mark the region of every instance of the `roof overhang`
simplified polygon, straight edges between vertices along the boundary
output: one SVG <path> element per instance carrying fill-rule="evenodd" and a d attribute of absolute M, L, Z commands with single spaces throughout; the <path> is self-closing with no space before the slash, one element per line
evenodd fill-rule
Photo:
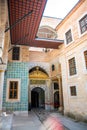
<path fill-rule="evenodd" d="M 6 30 L 4 31 L 6 31 L 10 30 L 11 40 L 11 44 L 16 45 L 23 45 L 28 46 L 37 47 L 52 48 L 57 49 L 59 45 L 63 43 L 63 41 L 58 40 L 54 40 L 50 39 L 52 40 L 40 39 L 35 39 L 37 34 L 37 33 L 40 23 L 43 13 L 47 0 L 8 0 L 8 5 L 9 19 L 9 23 L 10 27 Z"/>
<path fill-rule="evenodd" d="M 58 49 L 58 46 L 62 44 L 64 41 L 62 40 L 52 39 L 48 39 L 36 38 L 37 39 L 33 40 L 33 44 L 31 43 L 30 42 L 30 46 L 35 47 L 48 48 Z"/>

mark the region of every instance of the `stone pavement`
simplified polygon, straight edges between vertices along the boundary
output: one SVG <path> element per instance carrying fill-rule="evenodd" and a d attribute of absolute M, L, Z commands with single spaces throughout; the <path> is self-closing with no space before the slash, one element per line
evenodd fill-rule
<path fill-rule="evenodd" d="M 79 122 L 76 121 L 70 118 L 63 116 L 62 115 L 57 113 L 58 114 L 54 113 L 51 113 L 50 116 L 58 118 L 65 127 L 69 130 L 87 130 L 87 123 Z"/>
<path fill-rule="evenodd" d="M 0 130 L 11 130 L 12 123 L 12 119 L 13 115 L 11 114 L 2 113 L 4 114 L 0 115 Z"/>
<path fill-rule="evenodd" d="M 38 110 L 34 110 L 37 115 L 41 121 L 44 125 L 46 124 L 47 126 L 46 120 L 51 117 L 52 119 L 52 117 L 56 119 L 58 119 L 59 123 L 60 121 L 61 123 L 64 127 L 64 130 L 87 130 L 87 123 L 80 122 L 76 122 L 76 121 L 72 119 L 62 115 L 56 111 L 55 112 L 53 111 L 48 111 L 48 112 L 44 110 L 40 110 L 36 109 Z"/>
<path fill-rule="evenodd" d="M 28 116 L 21 114 L 23 115 L 7 115 L 2 117 L 4 118 L 0 117 L 0 130 L 62 130 L 63 127 L 62 126 L 63 124 L 64 128 L 63 130 L 87 130 L 87 124 L 82 122 L 76 122 L 73 120 L 60 114 L 57 112 L 53 112 L 53 111 L 51 112 L 43 110 L 32 110 L 34 111 L 30 111 Z M 58 126 L 57 129 L 53 129 L 53 128 L 55 125 Z M 58 124 L 59 122 L 59 126 Z M 58 129 L 59 128 L 61 129 Z"/>
<path fill-rule="evenodd" d="M 17 115 L 13 116 L 13 121 L 12 130 L 46 130 L 45 126 L 41 123 L 39 119 L 33 111 L 30 111 L 28 116 L 22 115 Z"/>

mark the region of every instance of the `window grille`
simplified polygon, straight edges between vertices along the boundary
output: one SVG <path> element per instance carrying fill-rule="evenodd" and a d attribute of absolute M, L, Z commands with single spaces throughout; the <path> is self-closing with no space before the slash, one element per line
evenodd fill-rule
<path fill-rule="evenodd" d="M 70 76 L 77 74 L 76 73 L 76 68 L 75 57 L 73 57 L 73 58 L 69 60 L 69 72 Z"/>
<path fill-rule="evenodd" d="M 72 36 L 71 29 L 69 30 L 65 33 L 66 39 L 66 43 L 69 44 L 72 40 Z"/>
<path fill-rule="evenodd" d="M 81 34 L 83 34 L 86 30 L 87 32 L 87 15 L 86 15 L 79 21 Z"/>
<path fill-rule="evenodd" d="M 13 47 L 12 60 L 19 60 L 20 54 L 20 47 Z"/>

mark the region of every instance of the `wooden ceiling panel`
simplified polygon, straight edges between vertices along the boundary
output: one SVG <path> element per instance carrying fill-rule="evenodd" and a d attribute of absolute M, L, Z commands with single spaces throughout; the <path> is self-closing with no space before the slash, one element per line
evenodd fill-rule
<path fill-rule="evenodd" d="M 45 42 L 47 41 L 40 42 L 42 41 L 37 42 L 37 40 L 35 40 L 35 36 L 36 37 L 39 26 L 42 16 L 47 0 L 8 0 L 8 6 L 9 16 L 9 20 L 10 28 L 9 26 L 11 37 L 11 43 L 17 45 L 22 45 L 35 46 L 33 45 L 38 46 L 42 46 L 44 45 L 44 49 L 46 46 L 50 48 L 50 44 L 48 44 L 48 45 L 44 43 L 45 44 L 42 43 Z M 54 43 L 58 44 L 55 46 L 61 45 L 57 42 L 54 42 L 53 44 L 52 42 L 50 43 L 54 45 L 51 45 L 52 47 L 56 45 Z M 43 44 L 43 45 L 40 45 L 42 44 Z"/>

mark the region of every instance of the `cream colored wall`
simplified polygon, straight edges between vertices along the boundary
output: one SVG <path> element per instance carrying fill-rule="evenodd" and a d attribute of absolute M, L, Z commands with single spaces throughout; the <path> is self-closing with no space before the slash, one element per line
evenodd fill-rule
<path fill-rule="evenodd" d="M 48 53 L 42 52 L 40 52 L 36 51 L 38 52 L 34 51 L 30 51 L 29 55 L 30 53 L 29 58 L 29 60 L 32 62 L 37 62 L 35 61 L 40 62 L 49 62 L 49 51 Z"/>
<path fill-rule="evenodd" d="M 78 8 L 72 13 L 71 14 L 62 24 L 57 27 L 58 31 L 57 32 L 59 37 L 57 38 L 62 39 L 66 40 L 65 39 L 65 32 L 66 32 L 71 28 L 73 36 L 73 42 L 68 45 L 64 44 L 60 50 L 59 48 L 59 61 L 61 65 L 62 75 L 62 81 L 63 91 L 64 107 L 64 111 L 65 113 L 70 112 L 77 114 L 79 114 L 83 116 L 86 116 L 87 114 L 87 80 L 87 71 L 85 65 L 84 55 L 83 53 L 86 49 L 87 51 L 87 30 L 86 33 L 84 35 L 80 35 L 79 28 L 78 20 L 80 20 L 87 12 L 87 1 L 85 0 L 85 1 L 83 0 L 82 6 L 80 3 L 82 2 L 82 0 L 79 4 Z M 73 76 L 69 76 L 69 72 L 68 59 L 75 57 L 76 63 L 77 74 Z M 74 86 L 72 85 L 76 86 L 77 94 L 77 96 L 71 96 L 70 93 L 70 86 Z M 57 54 L 58 53 L 54 54 L 57 55 Z"/>

